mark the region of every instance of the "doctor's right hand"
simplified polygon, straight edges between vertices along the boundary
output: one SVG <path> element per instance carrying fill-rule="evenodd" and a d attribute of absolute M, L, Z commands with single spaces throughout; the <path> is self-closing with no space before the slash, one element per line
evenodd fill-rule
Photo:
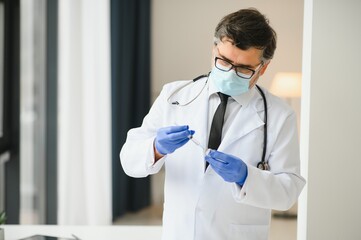
<path fill-rule="evenodd" d="M 186 125 L 182 126 L 172 126 L 161 128 L 157 131 L 157 135 L 155 139 L 155 147 L 159 154 L 165 155 L 173 152 L 177 149 L 185 144 L 189 141 L 189 136 L 194 134 L 196 132 L 193 130 L 189 130 L 189 126 Z"/>

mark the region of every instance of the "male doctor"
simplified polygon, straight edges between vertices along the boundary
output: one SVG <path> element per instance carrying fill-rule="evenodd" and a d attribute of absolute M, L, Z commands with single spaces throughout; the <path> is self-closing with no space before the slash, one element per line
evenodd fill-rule
<path fill-rule="evenodd" d="M 265 90 L 255 86 L 260 76 L 264 74 L 276 50 L 276 34 L 269 24 L 267 18 L 254 8 L 240 10 L 226 16 L 220 21 L 215 30 L 212 62 L 213 64 L 210 74 L 198 78 L 193 81 L 179 81 L 166 84 L 139 128 L 131 129 L 119 156 L 124 170 L 131 177 L 144 177 L 156 173 L 165 165 L 165 195 L 163 221 L 163 240 L 236 240 L 268 239 L 271 214 L 271 209 L 287 210 L 295 203 L 305 183 L 304 179 L 300 176 L 299 151 L 295 113 L 288 105 Z M 265 143 L 266 145 L 264 166 L 259 167 L 263 153 Z M 267 131 L 265 127 L 265 109 L 268 113 Z M 264 142 L 265 131 L 268 139 Z"/>

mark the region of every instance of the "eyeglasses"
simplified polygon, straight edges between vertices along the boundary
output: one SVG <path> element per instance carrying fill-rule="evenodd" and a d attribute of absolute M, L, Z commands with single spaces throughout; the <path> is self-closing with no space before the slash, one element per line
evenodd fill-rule
<path fill-rule="evenodd" d="M 236 74 L 241 78 L 248 79 L 252 78 L 252 77 L 260 68 L 263 64 L 263 61 L 259 64 L 255 70 L 241 66 L 236 66 L 224 59 L 217 57 L 215 57 L 215 67 L 220 70 L 226 72 L 230 71 L 231 69 L 235 69 Z"/>

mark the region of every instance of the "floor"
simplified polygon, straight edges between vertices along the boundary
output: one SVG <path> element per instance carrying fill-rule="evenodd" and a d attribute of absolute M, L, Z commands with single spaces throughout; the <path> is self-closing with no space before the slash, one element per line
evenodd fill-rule
<path fill-rule="evenodd" d="M 136 213 L 129 213 L 121 218 L 114 222 L 115 225 L 162 225 L 162 205 L 156 205 L 145 209 Z M 295 218 L 279 217 L 273 217 L 271 223 L 270 240 L 296 240 L 297 221 Z"/>

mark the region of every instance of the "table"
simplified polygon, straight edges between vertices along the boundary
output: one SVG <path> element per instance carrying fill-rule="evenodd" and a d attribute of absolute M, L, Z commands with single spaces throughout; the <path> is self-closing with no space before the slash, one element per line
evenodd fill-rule
<path fill-rule="evenodd" d="M 3 225 L 1 226 L 5 231 L 5 240 L 18 240 L 18 239 L 38 234 L 45 235 L 61 237 L 72 237 L 72 233 L 73 234 L 82 240 L 161 240 L 162 228 L 161 226 L 127 226 L 123 225 L 105 226 L 74 226 L 52 225 Z"/>

